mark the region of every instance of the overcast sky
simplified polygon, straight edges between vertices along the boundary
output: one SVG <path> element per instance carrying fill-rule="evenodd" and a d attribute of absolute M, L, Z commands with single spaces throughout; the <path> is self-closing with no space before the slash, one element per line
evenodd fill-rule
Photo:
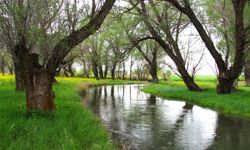
<path fill-rule="evenodd" d="M 196 63 L 197 62 L 199 61 L 201 54 L 201 53 L 205 48 L 203 58 L 199 66 L 200 69 L 199 70 L 197 73 L 197 75 L 215 75 L 216 69 L 216 65 L 213 58 L 212 57 L 209 52 L 206 48 L 202 40 L 201 39 L 197 42 L 198 33 L 197 33 L 195 28 L 194 27 L 190 27 L 186 29 L 185 29 L 181 35 L 180 36 L 180 40 L 183 44 L 184 42 L 184 48 L 182 45 L 184 51 L 186 50 L 185 43 L 186 45 L 189 39 L 191 33 L 193 35 L 197 35 L 193 40 L 196 40 L 195 44 L 192 44 L 192 41 L 191 44 L 192 46 L 190 47 L 191 51 L 197 51 L 192 57 L 192 62 Z M 116 5 L 124 6 L 128 4 L 123 0 L 117 0 Z M 167 57 L 165 59 L 167 63 L 169 63 L 173 64 L 171 60 Z M 81 66 L 77 65 L 75 65 L 76 70 L 80 70 L 81 68 Z M 87 2 L 91 3 L 92 0 L 85 0 L 85 2 Z M 216 40 L 216 39 L 212 37 L 215 42 Z M 129 66 L 129 63 L 127 62 L 128 65 L 125 66 Z M 129 70 L 129 68 L 125 69 L 128 70 Z"/>

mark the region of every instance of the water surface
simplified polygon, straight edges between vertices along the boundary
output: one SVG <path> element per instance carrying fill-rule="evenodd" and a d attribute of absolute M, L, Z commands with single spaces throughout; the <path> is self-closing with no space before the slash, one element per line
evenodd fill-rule
<path fill-rule="evenodd" d="M 87 96 L 84 98 L 86 103 L 101 119 L 107 128 L 118 136 L 129 139 L 130 149 L 149 150 L 203 150 L 207 149 L 224 150 L 245 150 L 250 149 L 250 122 L 247 120 L 225 116 L 221 115 L 214 111 L 196 106 L 191 105 L 184 102 L 159 98 L 145 93 L 139 90 L 144 85 L 117 85 L 113 86 L 105 86 L 95 87 L 89 90 Z"/>

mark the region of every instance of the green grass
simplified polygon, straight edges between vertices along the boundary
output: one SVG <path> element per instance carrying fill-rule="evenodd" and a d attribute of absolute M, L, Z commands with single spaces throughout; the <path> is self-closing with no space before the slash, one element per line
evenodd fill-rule
<path fill-rule="evenodd" d="M 176 79 L 166 82 L 162 82 L 159 84 L 150 84 L 143 88 L 142 91 L 158 96 L 165 98 L 184 101 L 201 106 L 210 108 L 218 111 L 227 115 L 230 115 L 243 117 L 250 118 L 250 87 L 245 87 L 241 82 L 239 86 L 239 90 L 235 93 L 231 94 L 219 95 L 217 94 L 215 89 L 216 85 L 216 81 L 214 77 L 200 77 L 195 81 L 206 91 L 200 92 L 194 92 L 187 90 L 183 82 L 175 78 Z"/>
<path fill-rule="evenodd" d="M 20 150 L 25 149 L 34 149 L 38 150 L 55 149 L 61 150 L 62 149 L 70 149 L 68 150 L 78 149 L 109 150 L 116 149 L 111 142 L 107 132 L 104 128 L 99 119 L 89 110 L 82 104 L 81 98 L 77 92 L 76 87 L 78 83 L 85 82 L 95 84 L 113 84 L 136 83 L 136 82 L 123 81 L 115 80 L 116 81 L 106 80 L 97 81 L 93 79 L 69 78 L 57 78 L 58 83 L 53 87 L 56 94 L 55 102 L 56 106 L 56 111 L 53 113 L 45 113 L 37 112 L 29 115 L 26 110 L 25 96 L 23 92 L 14 92 L 15 85 L 13 76 L 0 76 L 0 149 L 16 149 Z"/>

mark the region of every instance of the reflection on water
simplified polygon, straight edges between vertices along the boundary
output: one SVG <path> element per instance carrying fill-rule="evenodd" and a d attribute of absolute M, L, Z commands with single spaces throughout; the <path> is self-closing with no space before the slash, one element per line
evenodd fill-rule
<path fill-rule="evenodd" d="M 238 149 L 242 150 L 250 148 L 250 122 L 246 120 L 222 116 L 211 110 L 188 104 L 184 102 L 168 100 L 162 99 L 142 92 L 138 89 L 143 85 L 119 85 L 115 86 L 103 86 L 90 89 L 89 92 L 85 98 L 86 103 L 102 120 L 107 127 L 107 128 L 125 135 L 130 135 L 130 139 L 136 148 L 142 150 L 159 150 L 163 149 L 178 150 L 201 150 L 205 149 L 234 150 Z"/>

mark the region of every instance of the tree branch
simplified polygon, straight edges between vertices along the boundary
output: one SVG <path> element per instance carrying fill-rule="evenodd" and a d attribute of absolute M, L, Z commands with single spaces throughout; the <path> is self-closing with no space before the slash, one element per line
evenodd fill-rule
<path fill-rule="evenodd" d="M 98 30 L 108 14 L 114 4 L 116 0 L 106 0 L 101 9 L 89 22 L 89 23 L 84 26 L 78 30 L 77 30 L 73 32 L 69 35 L 64 38 L 54 47 L 51 55 L 46 65 L 46 68 L 49 69 L 52 74 L 54 74 L 57 68 L 63 60 L 64 58 L 69 52 L 72 49 L 87 38 Z"/>

